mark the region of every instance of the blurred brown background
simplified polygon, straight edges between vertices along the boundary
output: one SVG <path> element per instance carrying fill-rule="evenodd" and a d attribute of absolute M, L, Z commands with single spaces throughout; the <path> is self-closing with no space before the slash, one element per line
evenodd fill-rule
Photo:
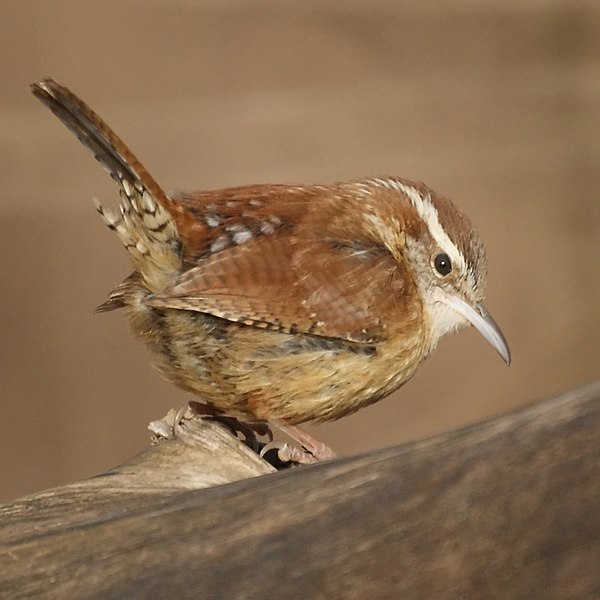
<path fill-rule="evenodd" d="M 148 352 L 133 340 L 121 313 L 93 315 L 94 308 L 129 270 L 126 254 L 92 208 L 92 195 L 110 205 L 117 192 L 100 167 L 56 119 L 29 94 L 28 83 L 51 74 L 81 94 L 125 139 L 167 189 L 207 188 L 258 182 L 322 182 L 390 173 L 423 181 L 455 200 L 473 218 L 488 246 L 490 268 L 488 304 L 512 345 L 514 363 L 509 370 L 473 330 L 445 340 L 435 355 L 399 393 L 348 419 L 316 429 L 322 439 L 344 454 L 395 444 L 460 426 L 593 380 L 600 375 L 600 3 L 593 1 L 454 0 L 427 9 L 425 3 L 388 0 L 322 2 L 318 0 L 245 2 L 239 0 L 105 1 L 101 3 L 59 0 L 0 3 L 0 138 L 2 290 L 1 299 L 0 500 L 91 475 L 117 464 L 148 444 L 147 423 L 189 400 L 151 369 Z"/>

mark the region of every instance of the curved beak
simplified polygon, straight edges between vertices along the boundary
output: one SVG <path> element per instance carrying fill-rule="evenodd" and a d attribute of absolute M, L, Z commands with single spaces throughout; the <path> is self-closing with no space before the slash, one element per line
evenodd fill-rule
<path fill-rule="evenodd" d="M 500 355 L 506 364 L 510 366 L 511 358 L 510 349 L 502 332 L 491 315 L 483 304 L 478 304 L 474 307 L 458 296 L 448 296 L 444 299 L 446 304 L 469 321 L 478 331 L 493 347 Z"/>

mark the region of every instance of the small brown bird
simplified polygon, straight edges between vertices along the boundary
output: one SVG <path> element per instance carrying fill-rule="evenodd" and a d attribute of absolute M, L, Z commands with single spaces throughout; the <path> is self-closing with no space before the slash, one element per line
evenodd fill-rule
<path fill-rule="evenodd" d="M 328 456 L 327 449 L 294 426 L 303 422 L 334 420 L 378 401 L 406 383 L 444 335 L 471 323 L 509 364 L 510 352 L 502 333 L 482 304 L 487 270 L 484 247 L 472 224 L 450 201 L 422 184 L 395 177 L 383 177 L 323 185 L 254 185 L 217 190 L 167 195 L 123 142 L 80 98 L 51 78 L 32 85 L 32 91 L 91 151 L 118 184 L 121 199 L 119 216 L 96 204 L 98 211 L 129 252 L 135 271 L 116 287 L 99 311 L 125 308 L 135 333 L 155 351 L 161 372 L 176 385 L 197 395 L 217 413 L 244 419 L 272 421 L 318 456 Z"/>

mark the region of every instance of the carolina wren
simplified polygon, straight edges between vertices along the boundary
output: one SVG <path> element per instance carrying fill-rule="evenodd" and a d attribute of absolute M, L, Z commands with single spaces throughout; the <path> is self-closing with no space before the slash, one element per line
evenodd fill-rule
<path fill-rule="evenodd" d="M 218 413 L 251 420 L 268 420 L 285 425 L 336 419 L 382 399 L 405 383 L 444 335 L 471 323 L 509 364 L 510 352 L 502 333 L 482 303 L 486 279 L 486 258 L 483 244 L 468 218 L 447 199 L 423 185 L 393 176 L 322 185 L 254 185 L 202 192 L 166 194 L 116 134 L 77 95 L 50 78 L 32 85 L 32 92 L 89 148 L 118 185 L 121 201 L 118 216 L 96 204 L 98 212 L 128 251 L 135 271 L 116 287 L 99 311 L 125 308 L 134 331 L 154 350 L 162 373 L 177 386 L 197 395 Z"/>

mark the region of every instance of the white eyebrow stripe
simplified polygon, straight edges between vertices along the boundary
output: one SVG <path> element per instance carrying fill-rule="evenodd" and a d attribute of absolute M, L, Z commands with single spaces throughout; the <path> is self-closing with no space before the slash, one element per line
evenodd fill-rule
<path fill-rule="evenodd" d="M 376 184 L 380 185 L 389 189 L 395 189 L 405 194 L 408 198 L 420 217 L 426 224 L 432 237 L 441 249 L 448 254 L 453 264 L 462 272 L 466 272 L 466 263 L 461 253 L 458 248 L 450 238 L 443 228 L 439 220 L 439 215 L 437 210 L 429 197 L 423 198 L 419 192 L 413 187 L 396 180 L 388 179 L 375 179 Z"/>

